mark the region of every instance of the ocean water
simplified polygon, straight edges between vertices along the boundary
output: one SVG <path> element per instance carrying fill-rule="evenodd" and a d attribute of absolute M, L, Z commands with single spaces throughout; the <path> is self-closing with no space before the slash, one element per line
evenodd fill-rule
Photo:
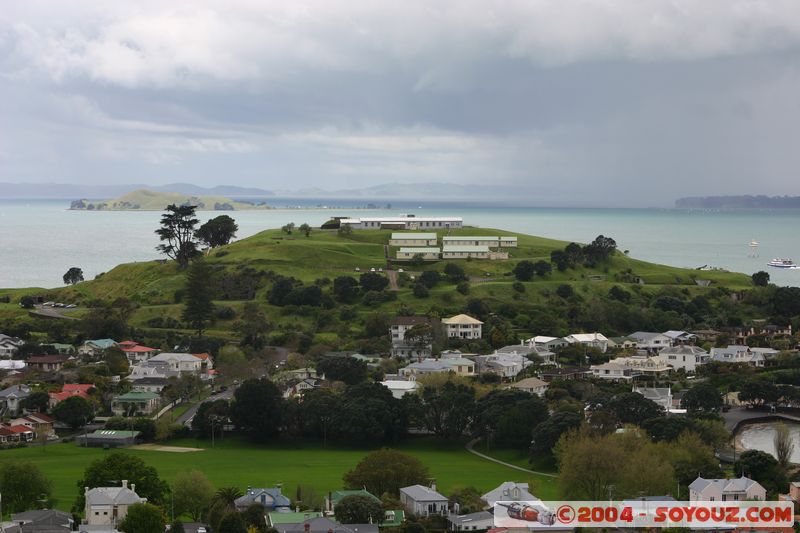
<path fill-rule="evenodd" d="M 581 209 L 484 206 L 472 204 L 394 203 L 392 209 L 316 208 L 317 205 L 364 205 L 364 200 L 280 199 L 270 198 L 269 204 L 296 207 L 231 213 L 239 225 L 239 238 L 292 222 L 319 225 L 333 216 L 361 216 L 412 213 L 419 215 L 461 215 L 467 225 L 497 228 L 576 242 L 588 242 L 600 234 L 613 237 L 621 250 L 628 250 L 632 257 L 673 266 L 694 268 L 707 265 L 750 274 L 759 270 L 768 270 L 775 284 L 800 286 L 800 270 L 786 271 L 766 267 L 765 263 L 774 257 L 793 258 L 800 263 L 800 244 L 797 233 L 800 222 L 800 210 L 693 211 L 665 209 Z M 82 268 L 88 280 L 120 263 L 158 259 L 156 230 L 161 215 L 157 212 L 106 212 L 68 211 L 69 202 L 62 200 L 0 200 L 0 288 L 62 286 L 62 276 L 72 265 Z M 750 240 L 759 241 L 759 258 L 748 257 Z M 203 221 L 221 213 L 201 212 L 198 217 Z"/>
<path fill-rule="evenodd" d="M 775 456 L 775 451 L 774 440 L 776 433 L 776 423 L 770 422 L 750 424 L 746 426 L 738 433 L 738 439 L 744 449 L 749 450 L 757 450 L 765 452 Z M 786 423 L 794 445 L 790 460 L 795 463 L 800 463 L 800 424 L 790 423 Z M 743 450 L 737 449 L 739 455 Z"/>

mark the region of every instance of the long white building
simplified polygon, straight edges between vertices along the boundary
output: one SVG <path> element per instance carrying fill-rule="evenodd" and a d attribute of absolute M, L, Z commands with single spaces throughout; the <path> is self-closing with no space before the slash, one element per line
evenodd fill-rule
<path fill-rule="evenodd" d="M 348 226 L 355 230 L 358 229 L 389 229 L 408 230 L 461 228 L 463 225 L 463 217 L 434 217 L 407 215 L 403 215 L 398 217 L 369 217 L 349 218 L 341 219 L 339 223 L 343 226 Z"/>

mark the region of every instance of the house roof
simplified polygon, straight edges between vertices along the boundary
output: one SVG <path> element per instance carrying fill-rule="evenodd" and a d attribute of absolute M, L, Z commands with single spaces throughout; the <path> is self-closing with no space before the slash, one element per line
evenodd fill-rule
<path fill-rule="evenodd" d="M 423 501 L 448 501 L 448 498 L 430 487 L 419 485 L 413 485 L 411 486 L 400 488 L 400 493 L 404 494 L 413 500 L 418 502 Z"/>
<path fill-rule="evenodd" d="M 323 513 L 314 511 L 294 512 L 277 512 L 273 511 L 268 513 L 268 519 L 271 525 L 275 526 L 287 524 L 298 524 L 314 518 L 321 518 Z"/>
<path fill-rule="evenodd" d="M 289 499 L 281 493 L 281 489 L 277 487 L 271 487 L 269 488 L 248 488 L 245 494 L 235 500 L 235 505 L 238 507 L 246 506 L 254 502 L 260 502 L 262 495 L 268 496 L 273 502 L 272 507 L 290 507 L 291 503 Z"/>
<path fill-rule="evenodd" d="M 443 243 L 450 242 L 478 241 L 499 241 L 499 236 L 446 236 L 442 238 Z"/>
<path fill-rule="evenodd" d="M 139 437 L 140 433 L 139 431 L 122 430 L 109 430 L 104 429 L 100 430 L 96 430 L 92 433 L 88 434 L 88 437 L 93 438 L 100 438 L 110 440 L 120 440 Z"/>
<path fill-rule="evenodd" d="M 25 385 L 14 385 L 1 391 L 0 392 L 0 398 L 26 398 L 30 393 L 30 388 Z"/>
<path fill-rule="evenodd" d="M 29 523 L 39 525 L 69 525 L 72 521 L 72 515 L 63 511 L 50 509 L 43 509 L 41 510 L 32 510 L 13 514 L 11 518 L 12 522 L 19 523 Z"/>
<path fill-rule="evenodd" d="M 142 502 L 142 500 L 134 490 L 125 486 L 120 487 L 98 487 L 88 490 L 85 494 L 85 498 L 88 505 L 129 505 Z M 127 481 L 123 481 L 123 485 L 127 485 Z"/>
<path fill-rule="evenodd" d="M 640 342 L 646 342 L 660 336 L 665 336 L 664 334 L 656 332 L 652 332 L 636 331 L 628 336 Z"/>
<path fill-rule="evenodd" d="M 35 412 L 37 413 L 31 413 L 21 418 L 14 420 L 27 420 L 34 423 L 42 423 L 46 424 L 56 422 L 53 418 L 47 415 L 41 413 Z"/>
<path fill-rule="evenodd" d="M 158 394 L 150 392 L 129 392 L 119 396 L 114 401 L 121 401 L 125 402 L 132 401 L 147 401 L 159 398 Z"/>
<path fill-rule="evenodd" d="M 595 332 L 596 333 L 578 333 L 572 334 L 564 338 L 569 341 L 571 339 L 577 342 L 595 342 L 593 341 L 607 342 L 608 338 L 603 335 L 603 334 Z"/>
<path fill-rule="evenodd" d="M 19 424 L 21 425 L 15 425 L 7 426 L 8 430 L 9 430 L 14 433 L 18 434 L 27 433 L 32 433 L 33 431 L 30 427 L 23 425 Z"/>
<path fill-rule="evenodd" d="M 200 353 L 190 354 L 202 360 L 209 360 L 211 356 L 210 355 L 209 353 L 203 352 L 204 353 Z"/>
<path fill-rule="evenodd" d="M 722 493 L 729 492 L 744 492 L 755 486 L 757 486 L 763 489 L 759 483 L 749 478 L 742 476 L 743 477 L 731 479 L 707 479 L 700 477 L 696 478 L 689 486 L 690 490 L 698 492 L 703 492 L 709 487 L 713 486 Z"/>
<path fill-rule="evenodd" d="M 442 250 L 443 253 L 489 253 L 489 246 L 467 245 L 443 245 Z"/>
<path fill-rule="evenodd" d="M 539 499 L 529 492 L 529 483 L 520 483 L 507 481 L 500 484 L 499 486 L 483 495 L 482 499 L 491 505 L 498 501 L 507 501 L 511 500 L 526 501 L 535 501 Z"/>
<path fill-rule="evenodd" d="M 38 356 L 31 356 L 26 359 L 26 363 L 30 365 L 33 364 L 49 364 L 64 363 L 71 359 L 71 356 L 67 355 L 40 355 Z"/>
<path fill-rule="evenodd" d="M 685 331 L 669 330 L 662 334 L 672 339 L 686 338 L 695 337 L 696 335 Z"/>
<path fill-rule="evenodd" d="M 494 516 L 493 514 L 486 511 L 478 511 L 480 512 L 462 515 L 454 515 L 452 514 L 448 515 L 448 521 L 453 524 L 458 525 L 468 525 L 471 523 L 480 521 L 493 520 Z"/>
<path fill-rule="evenodd" d="M 375 524 L 348 524 L 346 525 L 340 524 L 328 518 L 320 517 L 293 524 L 286 524 L 277 528 L 279 533 L 290 532 L 303 532 L 308 525 L 308 533 L 378 533 L 378 526 Z"/>
<path fill-rule="evenodd" d="M 158 349 L 140 345 L 133 346 L 126 346 L 121 348 L 124 352 L 143 353 L 158 351 Z"/>
<path fill-rule="evenodd" d="M 425 316 L 396 316 L 392 321 L 392 325 L 406 325 L 410 326 L 422 324 L 428 324 L 433 323 L 431 319 Z"/>
<path fill-rule="evenodd" d="M 521 389 L 529 389 L 542 387 L 546 387 L 548 386 L 547 382 L 535 377 L 530 377 L 511 384 L 510 387 Z"/>
<path fill-rule="evenodd" d="M 449 318 L 442 319 L 442 323 L 446 324 L 461 325 L 478 325 L 483 324 L 483 322 L 465 314 L 460 314 Z"/>
<path fill-rule="evenodd" d="M 419 386 L 416 381 L 392 380 L 387 380 L 379 383 L 391 390 L 405 390 L 410 391 L 415 389 Z"/>
<path fill-rule="evenodd" d="M 102 339 L 94 339 L 85 341 L 84 344 L 90 344 L 102 349 L 106 349 L 115 346 L 117 343 L 113 339 L 106 338 Z"/>
<path fill-rule="evenodd" d="M 418 232 L 420 233 L 412 232 L 396 232 L 391 234 L 391 240 L 437 240 L 437 233 Z"/>
<path fill-rule="evenodd" d="M 174 353 L 168 352 L 166 353 L 162 353 L 151 358 L 150 358 L 148 362 L 168 362 L 172 360 L 176 360 L 182 362 L 195 362 L 200 360 L 200 358 L 192 354 L 184 353 Z"/>
<path fill-rule="evenodd" d="M 62 392 L 68 392 L 81 391 L 87 393 L 95 386 L 92 384 L 64 384 L 62 387 Z"/>
<path fill-rule="evenodd" d="M 415 254 L 418 253 L 423 254 L 436 253 L 436 254 L 440 253 L 440 249 L 437 247 L 401 247 L 399 250 L 400 253 L 411 253 Z"/>
<path fill-rule="evenodd" d="M 340 490 L 334 491 L 330 493 L 330 499 L 334 506 L 338 504 L 343 498 L 350 496 L 364 496 L 369 498 L 377 502 L 380 502 L 380 499 L 366 490 L 364 489 L 359 489 L 355 490 Z"/>

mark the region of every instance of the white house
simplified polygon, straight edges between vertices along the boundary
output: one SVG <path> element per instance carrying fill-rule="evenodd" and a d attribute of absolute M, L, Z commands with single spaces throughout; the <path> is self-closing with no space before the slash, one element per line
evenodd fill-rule
<path fill-rule="evenodd" d="M 144 346 L 134 341 L 123 341 L 117 344 L 126 356 L 131 365 L 138 364 L 146 361 L 158 354 L 159 350 L 155 348 Z"/>
<path fill-rule="evenodd" d="M 167 370 L 176 371 L 182 373 L 199 373 L 202 366 L 202 359 L 194 355 L 186 353 L 163 353 L 152 357 L 147 361 L 146 365 L 154 367 L 165 366 Z"/>
<path fill-rule="evenodd" d="M 429 358 L 422 361 L 412 363 L 398 370 L 400 376 L 410 380 L 414 380 L 421 375 L 452 372 L 457 375 L 469 377 L 475 375 L 475 362 L 464 358 L 458 358 L 434 359 Z"/>
<path fill-rule="evenodd" d="M 398 217 L 371 217 L 345 218 L 340 220 L 340 225 L 349 227 L 355 230 L 368 229 L 389 229 L 408 230 L 462 228 L 463 222 L 462 217 L 419 217 L 412 215 L 403 215 Z"/>
<path fill-rule="evenodd" d="M 418 516 L 426 516 L 436 514 L 445 515 L 448 510 L 448 498 L 437 492 L 435 484 L 431 487 L 427 487 L 422 485 L 416 485 L 400 488 L 400 501 L 407 512 L 411 513 Z"/>
<path fill-rule="evenodd" d="M 96 357 L 102 354 L 104 350 L 117 346 L 117 342 L 112 339 L 104 338 L 106 339 L 96 339 L 88 340 L 79 346 L 77 351 L 79 355 Z"/>
<path fill-rule="evenodd" d="M 628 380 L 638 376 L 658 376 L 670 372 L 672 368 L 655 356 L 638 356 L 618 357 L 606 363 L 590 366 L 593 377 L 605 379 L 620 380 Z"/>
<path fill-rule="evenodd" d="M 448 528 L 452 531 L 482 531 L 494 528 L 494 515 L 487 511 L 480 511 L 464 515 L 452 514 L 448 516 Z"/>
<path fill-rule="evenodd" d="M 671 391 L 671 387 L 638 387 L 634 385 L 632 389 L 632 392 L 638 393 L 662 407 L 665 411 L 669 412 L 673 407 L 673 397 Z"/>
<path fill-rule="evenodd" d="M 391 356 L 403 358 L 416 358 L 420 359 L 429 358 L 432 354 L 432 344 L 430 343 L 425 346 L 413 346 L 405 341 L 405 335 L 408 330 L 415 326 L 425 324 L 433 326 L 433 321 L 427 317 L 421 316 L 399 316 L 392 320 L 390 327 L 390 338 L 392 345 L 391 352 Z"/>
<path fill-rule="evenodd" d="M 517 376 L 521 371 L 533 363 L 526 357 L 516 353 L 495 353 L 493 354 L 476 356 L 474 359 L 477 365 L 478 373 L 493 373 L 505 379 L 511 379 Z"/>
<path fill-rule="evenodd" d="M 486 502 L 489 507 L 493 507 L 496 502 L 501 501 L 535 501 L 540 500 L 529 492 L 529 483 L 519 483 L 508 481 L 503 483 L 494 489 L 482 495 L 482 499 Z"/>
<path fill-rule="evenodd" d="M 157 366 L 135 365 L 130 367 L 130 372 L 127 379 L 133 382 L 143 379 L 148 379 L 155 378 L 166 379 L 170 377 L 175 377 L 179 376 L 179 372 L 168 369 L 166 364 Z"/>
<path fill-rule="evenodd" d="M 399 260 L 410 260 L 416 257 L 421 257 L 421 259 L 428 261 L 437 261 L 440 257 L 440 249 L 437 247 L 403 247 L 398 250 L 395 257 Z"/>
<path fill-rule="evenodd" d="M 533 342 L 522 342 L 517 345 L 509 345 L 495 350 L 495 354 L 516 354 L 527 357 L 534 356 L 541 359 L 542 364 L 555 364 L 555 354 L 552 352 L 543 348 L 537 347 Z"/>
<path fill-rule="evenodd" d="M 664 348 L 658 352 L 657 356 L 665 363 L 670 365 L 676 370 L 682 369 L 687 373 L 692 373 L 696 371 L 697 367 L 708 362 L 712 358 L 706 351 L 699 347 L 688 344 L 679 344 L 674 346 Z"/>
<path fill-rule="evenodd" d="M 699 477 L 692 482 L 689 486 L 690 494 L 690 502 L 701 501 L 729 501 L 766 500 L 766 489 L 757 482 L 749 478 L 742 476 L 743 477 L 732 479 L 706 479 Z"/>
<path fill-rule="evenodd" d="M 697 335 L 685 331 L 679 330 L 670 330 L 663 333 L 663 334 L 671 339 L 672 345 L 687 344 L 694 344 L 697 339 Z"/>
<path fill-rule="evenodd" d="M 408 247 L 420 247 L 437 246 L 438 242 L 438 238 L 436 233 L 411 232 L 401 232 L 399 233 L 392 233 L 389 243 L 391 246 Z"/>
<path fill-rule="evenodd" d="M 129 489 L 127 480 L 122 480 L 122 487 L 107 487 L 85 488 L 85 521 L 87 525 L 118 525 L 126 516 L 130 506 L 139 503 L 145 503 L 147 499 L 139 497 L 135 490 L 135 484 L 131 484 Z"/>
<path fill-rule="evenodd" d="M 490 252 L 489 247 L 485 246 L 465 245 L 450 245 L 444 244 L 442 248 L 442 259 L 490 259 Z"/>
<path fill-rule="evenodd" d="M 499 236 L 446 236 L 442 238 L 442 244 L 445 246 L 484 246 L 490 248 L 495 248 L 499 247 Z"/>
<path fill-rule="evenodd" d="M 418 386 L 417 382 L 413 380 L 409 381 L 399 380 L 387 380 L 380 383 L 391 391 L 393 398 L 400 399 L 407 394 L 415 392 Z"/>
<path fill-rule="evenodd" d="M 506 388 L 520 390 L 531 394 L 535 394 L 541 397 L 544 395 L 548 387 L 548 383 L 536 377 L 530 377 L 511 384 Z"/>
<path fill-rule="evenodd" d="M 19 413 L 21 409 L 21 402 L 27 398 L 31 394 L 31 390 L 27 385 L 17 384 L 1 391 L 0 392 L 0 413 L 15 415 Z"/>
<path fill-rule="evenodd" d="M 656 352 L 665 347 L 672 345 L 672 339 L 663 333 L 638 331 L 627 336 L 636 340 L 638 348 L 652 352 Z"/>
<path fill-rule="evenodd" d="M 564 338 L 569 344 L 579 344 L 597 349 L 604 353 L 608 350 L 609 339 L 602 334 L 596 332 L 594 333 L 579 333 L 571 334 Z"/>
<path fill-rule="evenodd" d="M 0 358 L 10 358 L 17 353 L 19 349 L 25 342 L 21 339 L 16 337 L 12 337 L 4 334 L 0 334 Z"/>
<path fill-rule="evenodd" d="M 460 314 L 449 318 L 445 318 L 441 321 L 444 327 L 445 333 L 448 338 L 473 339 L 480 339 L 482 336 L 482 328 L 483 322 L 465 314 Z"/>
<path fill-rule="evenodd" d="M 537 348 L 544 349 L 549 351 L 558 350 L 558 349 L 569 345 L 570 343 L 563 338 L 547 336 L 536 336 L 524 341 L 527 343 L 533 343 Z"/>
<path fill-rule="evenodd" d="M 779 351 L 769 348 L 761 348 L 738 345 L 730 345 L 726 348 L 711 348 L 710 358 L 714 361 L 732 363 L 745 363 L 757 367 L 763 367 L 766 359 L 773 356 L 777 355 Z"/>

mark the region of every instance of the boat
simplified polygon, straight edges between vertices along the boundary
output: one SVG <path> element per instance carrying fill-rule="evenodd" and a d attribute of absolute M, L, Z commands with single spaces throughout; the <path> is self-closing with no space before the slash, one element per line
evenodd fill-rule
<path fill-rule="evenodd" d="M 775 258 L 767 263 L 767 266 L 778 268 L 789 269 L 796 269 L 800 268 L 791 259 L 787 259 Z"/>

